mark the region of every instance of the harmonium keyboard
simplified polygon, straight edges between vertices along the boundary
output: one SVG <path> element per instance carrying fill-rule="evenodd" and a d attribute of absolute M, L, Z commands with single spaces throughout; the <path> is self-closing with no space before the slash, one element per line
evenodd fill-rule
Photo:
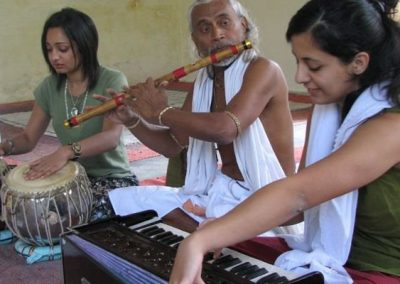
<path fill-rule="evenodd" d="M 177 246 L 189 234 L 164 223 L 158 218 L 156 212 L 149 210 L 123 217 L 117 216 L 106 220 L 72 228 L 61 238 L 63 270 L 65 283 L 81 283 L 86 284 L 91 283 L 95 284 L 102 283 L 167 283 L 172 269 Z M 210 255 L 205 256 L 203 265 L 202 278 L 207 283 L 292 283 L 323 283 L 323 277 L 321 273 L 315 272 L 299 277 L 278 267 L 251 257 L 229 248 L 224 248 L 220 258 L 215 259 Z"/>

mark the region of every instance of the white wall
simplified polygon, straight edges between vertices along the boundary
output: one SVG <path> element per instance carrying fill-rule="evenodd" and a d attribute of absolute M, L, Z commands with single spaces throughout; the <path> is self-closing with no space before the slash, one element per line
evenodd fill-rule
<path fill-rule="evenodd" d="M 186 11 L 191 1 L 185 0 L 27 0 L 0 0 L 0 103 L 33 99 L 32 91 L 42 78 L 47 75 L 48 71 L 43 59 L 40 46 L 40 36 L 45 19 L 52 13 L 67 5 L 79 9 L 90 15 L 96 23 L 100 36 L 99 58 L 102 64 L 117 68 L 126 73 L 131 84 L 143 80 L 148 76 L 157 77 L 166 74 L 176 68 L 193 62 L 189 47 L 190 41 L 187 25 Z M 259 27 L 261 38 L 261 50 L 264 56 L 271 58 L 280 64 L 288 80 L 290 90 L 302 90 L 293 82 L 294 70 L 294 60 L 284 36 L 289 19 L 306 0 L 243 0 L 242 3 L 248 8 L 250 15 Z"/>

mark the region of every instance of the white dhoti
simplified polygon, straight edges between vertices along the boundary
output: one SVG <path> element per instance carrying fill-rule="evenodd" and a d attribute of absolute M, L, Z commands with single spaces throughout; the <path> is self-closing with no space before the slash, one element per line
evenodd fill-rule
<path fill-rule="evenodd" d="M 183 191 L 176 188 L 164 186 L 135 186 L 126 188 L 122 188 L 114 190 L 109 193 L 110 199 L 116 214 L 122 216 L 146 210 L 152 209 L 156 211 L 160 218 L 177 208 L 181 209 L 198 222 L 202 222 L 207 218 L 214 218 L 221 217 L 247 198 L 251 194 L 249 189 L 245 182 L 234 180 L 218 171 L 207 193 L 194 195 L 190 194 L 185 194 Z M 205 209 L 205 216 L 200 216 L 196 215 L 191 212 L 186 210 L 182 205 L 190 199 L 194 205 L 196 205 Z"/>

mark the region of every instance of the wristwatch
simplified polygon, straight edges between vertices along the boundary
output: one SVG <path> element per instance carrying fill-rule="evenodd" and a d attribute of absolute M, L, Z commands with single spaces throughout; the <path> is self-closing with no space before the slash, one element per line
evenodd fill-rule
<path fill-rule="evenodd" d="M 74 161 L 76 161 L 80 158 L 81 154 L 81 146 L 79 142 L 75 142 L 71 144 L 71 148 L 74 154 L 74 157 L 70 160 Z"/>

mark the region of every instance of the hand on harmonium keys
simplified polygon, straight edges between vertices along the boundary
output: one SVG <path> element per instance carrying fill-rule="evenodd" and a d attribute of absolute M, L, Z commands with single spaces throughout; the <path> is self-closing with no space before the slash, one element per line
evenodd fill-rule
<path fill-rule="evenodd" d="M 199 230 L 205 226 L 206 225 L 216 220 L 216 218 L 209 218 L 204 221 L 200 223 L 197 229 L 198 230 Z M 222 254 L 222 249 L 224 248 L 218 248 L 220 249 L 216 249 L 211 253 L 213 254 L 213 258 L 215 259 L 219 258 Z"/>

